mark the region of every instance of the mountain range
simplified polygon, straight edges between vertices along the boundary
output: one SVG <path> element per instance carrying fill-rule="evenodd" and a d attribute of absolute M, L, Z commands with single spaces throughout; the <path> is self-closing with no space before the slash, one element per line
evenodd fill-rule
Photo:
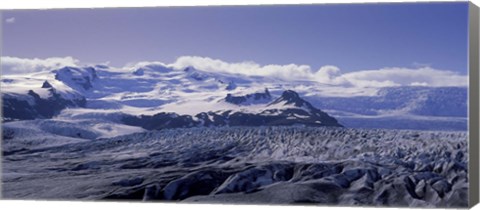
<path fill-rule="evenodd" d="M 129 69 L 117 69 L 102 65 L 87 67 L 65 67 L 54 70 L 25 74 L 3 76 L 1 82 L 2 87 L 3 111 L 2 120 L 8 123 L 29 120 L 50 120 L 73 123 L 78 122 L 89 122 L 95 125 L 99 136 L 106 135 L 126 126 L 133 131 L 172 128 L 224 126 L 269 126 L 284 125 L 307 126 L 324 126 L 370 128 L 437 130 L 467 130 L 467 87 L 433 87 L 409 86 L 378 88 L 345 88 L 308 81 L 285 81 L 273 78 L 209 72 L 190 67 L 183 69 L 176 69 L 162 64 L 150 64 Z"/>

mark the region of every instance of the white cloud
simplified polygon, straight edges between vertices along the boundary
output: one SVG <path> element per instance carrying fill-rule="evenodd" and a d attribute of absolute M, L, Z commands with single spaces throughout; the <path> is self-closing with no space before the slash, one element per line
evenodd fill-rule
<path fill-rule="evenodd" d="M 342 74 L 341 77 L 348 81 L 356 86 L 365 87 L 374 87 L 397 86 L 423 85 L 424 86 L 468 86 L 468 77 L 465 75 L 461 75 L 453 71 L 439 70 L 428 67 L 423 67 L 415 69 L 403 68 L 386 68 L 375 70 L 365 70 Z"/>
<path fill-rule="evenodd" d="M 0 59 L 2 74 L 20 74 L 29 73 L 47 70 L 51 70 L 59 68 L 66 66 L 78 66 L 79 61 L 71 57 L 53 57 L 45 59 L 40 59 L 36 58 L 32 59 L 25 58 L 11 57 L 5 56 L 7 57 L 1 57 Z"/>
<path fill-rule="evenodd" d="M 135 70 L 139 68 L 143 68 L 151 66 L 167 66 L 167 65 L 161 62 L 155 61 L 140 61 L 142 62 L 134 63 L 129 63 L 123 68 L 129 71 Z"/>
<path fill-rule="evenodd" d="M 314 80 L 319 82 L 322 83 L 336 85 L 350 86 L 352 85 L 349 81 L 342 77 L 341 72 L 341 71 L 338 67 L 330 65 L 329 65 L 321 67 L 315 74 L 314 72 L 313 76 Z"/>
<path fill-rule="evenodd" d="M 190 66 L 203 71 L 251 76 L 256 76 L 280 79 L 286 81 L 300 81 L 309 80 L 324 84 L 336 85 L 344 87 L 370 87 L 374 88 L 378 87 L 401 86 L 468 86 L 468 76 L 452 71 L 435 69 L 431 67 L 405 68 L 386 68 L 370 70 L 363 70 L 352 72 L 342 73 L 338 67 L 330 65 L 322 67 L 315 71 L 310 66 L 293 64 L 282 65 L 272 64 L 263 66 L 251 61 L 232 63 L 206 57 L 188 56 L 181 56 L 173 64 L 166 64 L 159 62 L 142 62 L 130 64 L 120 69 L 122 71 L 131 71 L 141 67 L 154 68 L 159 71 L 164 70 L 161 66 L 174 68 L 180 70 Z M 0 61 L 3 74 L 21 74 L 46 70 L 51 70 L 65 66 L 79 66 L 79 61 L 71 57 L 55 57 L 44 59 L 29 59 L 13 57 L 1 57 Z"/>
<path fill-rule="evenodd" d="M 414 82 L 409 85 L 411 86 L 428 86 L 428 84 L 424 82 Z"/>
<path fill-rule="evenodd" d="M 401 86 L 468 86 L 468 77 L 452 71 L 443 70 L 439 70 L 429 67 L 419 67 L 414 69 L 406 68 L 385 68 L 374 70 L 363 70 L 347 73 L 342 73 L 338 67 L 329 65 L 322 67 L 316 71 L 313 71 L 310 66 L 293 64 L 283 65 L 268 65 L 262 66 L 256 63 L 252 62 L 228 63 L 221 60 L 208 58 L 208 57 L 184 56 L 177 59 L 171 66 L 177 69 L 182 69 L 191 66 L 206 71 L 238 74 L 250 76 L 261 76 L 277 78 L 288 81 L 305 80 L 311 80 L 326 84 L 359 87 L 378 87 Z"/>
<path fill-rule="evenodd" d="M 298 65 L 294 64 L 282 65 L 270 65 L 260 66 L 259 64 L 249 61 L 237 63 L 228 63 L 221 60 L 208 58 L 209 57 L 186 56 L 182 56 L 177 59 L 175 63 L 169 65 L 174 68 L 179 69 L 183 69 L 190 66 L 204 71 L 246 75 L 251 76 L 267 76 L 285 80 L 300 79 L 310 79 L 312 72 L 310 66 L 306 65 Z"/>
<path fill-rule="evenodd" d="M 4 21 L 8 24 L 16 23 L 15 22 L 15 17 L 9 17 L 11 18 L 8 18 Z"/>

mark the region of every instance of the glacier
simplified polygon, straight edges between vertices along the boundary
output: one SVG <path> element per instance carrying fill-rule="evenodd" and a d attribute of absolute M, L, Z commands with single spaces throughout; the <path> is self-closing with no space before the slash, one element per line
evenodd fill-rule
<path fill-rule="evenodd" d="M 44 139 L 44 144 L 33 147 L 22 142 L 27 132 L 11 128 L 6 128 L 7 139 L 4 135 L 2 168 L 2 192 L 4 197 L 13 199 L 98 200 L 126 200 L 239 203 L 318 204 L 431 207 L 467 207 L 468 183 L 467 163 L 468 159 L 466 132 L 442 132 L 403 130 L 361 129 L 322 127 L 318 128 L 293 126 L 281 127 L 261 127 L 243 127 L 187 128 L 142 132 L 107 138 L 73 141 L 74 137 L 36 133 L 37 138 Z M 63 139 L 65 143 L 45 144 L 51 141 L 59 141 Z"/>

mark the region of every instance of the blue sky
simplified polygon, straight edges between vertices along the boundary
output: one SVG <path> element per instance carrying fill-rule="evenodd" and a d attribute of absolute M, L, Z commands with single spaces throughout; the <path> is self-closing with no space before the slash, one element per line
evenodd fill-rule
<path fill-rule="evenodd" d="M 181 56 L 189 55 L 214 58 L 229 62 L 253 61 L 261 65 L 274 64 L 305 64 L 317 69 L 326 65 L 335 65 L 345 72 L 392 67 L 414 67 L 418 65 L 429 65 L 437 69 L 448 70 L 467 75 L 467 66 L 468 4 L 464 2 L 453 3 L 377 4 L 270 6 L 145 8 L 114 9 L 27 10 L 2 12 L 3 24 L 2 33 L 3 39 L 2 56 L 8 56 L 26 58 L 42 58 L 71 56 L 85 63 L 101 63 L 109 61 L 111 65 L 118 66 L 140 61 L 159 61 L 171 63 Z"/>

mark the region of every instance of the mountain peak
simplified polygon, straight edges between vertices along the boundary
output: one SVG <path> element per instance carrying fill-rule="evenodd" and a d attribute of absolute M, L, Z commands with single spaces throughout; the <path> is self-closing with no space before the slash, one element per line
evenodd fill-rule
<path fill-rule="evenodd" d="M 44 83 L 43 83 L 41 88 L 52 88 L 52 85 L 46 80 L 45 79 Z"/>
<path fill-rule="evenodd" d="M 283 92 L 281 97 L 288 100 L 296 100 L 301 99 L 299 95 L 299 94 L 294 91 L 290 90 L 287 90 Z"/>
<path fill-rule="evenodd" d="M 71 87 L 77 90 L 81 90 L 82 91 L 91 89 L 93 86 L 92 84 L 94 80 L 98 77 L 95 69 L 91 67 L 71 67 L 67 66 L 65 67 L 64 67 L 54 71 L 56 80 L 61 81 Z"/>
<path fill-rule="evenodd" d="M 288 105 L 293 105 L 297 107 L 301 107 L 306 106 L 310 108 L 312 105 L 308 102 L 301 98 L 298 93 L 292 90 L 287 90 L 282 93 L 281 97 L 278 98 L 273 102 L 269 105 L 279 104 Z"/>

